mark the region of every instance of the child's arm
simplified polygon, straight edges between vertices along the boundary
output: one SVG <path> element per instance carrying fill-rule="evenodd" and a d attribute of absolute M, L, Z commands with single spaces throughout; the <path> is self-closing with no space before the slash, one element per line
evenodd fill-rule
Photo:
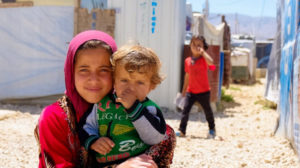
<path fill-rule="evenodd" d="M 79 139 L 82 146 L 84 146 L 86 150 L 88 150 L 93 142 L 94 142 L 100 137 L 99 134 L 98 127 L 99 129 L 97 118 L 97 106 L 98 105 L 94 104 L 93 108 L 86 112 L 79 122 Z"/>
<path fill-rule="evenodd" d="M 155 107 L 156 106 L 143 106 L 143 104 L 138 101 L 136 101 L 131 108 L 127 109 L 126 111 L 128 114 L 141 139 L 147 144 L 152 145 L 157 144 L 163 140 L 165 136 L 166 127 L 166 123 L 163 117 L 162 113 L 160 109 Z"/>
<path fill-rule="evenodd" d="M 99 153 L 104 155 L 109 152 L 110 152 L 112 148 L 114 145 L 113 141 L 111 140 L 107 137 L 101 137 L 99 136 L 97 116 L 97 106 L 95 103 L 91 111 L 87 112 L 88 115 L 82 117 L 82 119 L 79 124 L 79 138 L 82 146 L 84 146 L 86 150 L 92 149 L 93 150 Z"/>
<path fill-rule="evenodd" d="M 204 58 L 205 60 L 208 65 L 212 65 L 213 64 L 213 60 L 209 54 L 202 48 L 200 49 L 200 53 Z"/>
<path fill-rule="evenodd" d="M 137 97 L 133 90 L 127 89 L 121 94 L 123 95 L 119 95 L 116 101 L 122 103 L 122 104 L 125 108 L 127 113 L 138 133 L 140 137 L 144 142 L 145 143 L 151 145 L 157 144 L 163 140 L 164 138 L 165 133 L 166 129 L 166 124 L 161 111 L 157 108 L 154 106 L 150 106 L 144 107 L 144 105 L 137 100 Z"/>

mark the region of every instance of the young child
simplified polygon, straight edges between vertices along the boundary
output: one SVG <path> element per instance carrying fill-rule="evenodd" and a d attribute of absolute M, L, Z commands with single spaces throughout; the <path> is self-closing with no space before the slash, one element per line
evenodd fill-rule
<path fill-rule="evenodd" d="M 208 46 L 203 36 L 193 36 L 191 40 L 190 44 L 192 55 L 185 59 L 185 73 L 184 84 L 182 90 L 182 95 L 187 97 L 182 114 L 181 120 L 179 128 L 177 135 L 183 137 L 186 133 L 186 129 L 188 121 L 191 108 L 196 101 L 200 103 L 204 110 L 205 116 L 209 127 L 208 138 L 214 138 L 216 135 L 214 117 L 210 104 L 210 89 L 207 72 L 210 65 L 210 70 L 214 70 L 213 60 L 205 50 L 207 50 Z"/>
<path fill-rule="evenodd" d="M 111 60 L 113 66 L 114 82 L 114 86 L 115 92 L 104 97 L 101 101 L 94 105 L 92 112 L 86 118 L 83 128 L 84 135 L 82 135 L 81 142 L 87 150 L 91 149 L 97 152 L 96 158 L 101 166 L 105 166 L 119 163 L 130 157 L 145 153 L 151 146 L 159 143 L 164 140 L 166 131 L 166 124 L 160 109 L 156 104 L 147 97 L 148 93 L 161 83 L 163 77 L 159 74 L 160 66 L 160 61 L 156 54 L 151 49 L 136 45 L 138 46 L 125 46 L 114 54 Z M 159 167 L 168 167 L 171 161 L 163 160 L 167 163 L 157 163 Z M 172 148 L 170 152 L 173 153 Z M 156 160 L 156 162 L 161 162 Z"/>

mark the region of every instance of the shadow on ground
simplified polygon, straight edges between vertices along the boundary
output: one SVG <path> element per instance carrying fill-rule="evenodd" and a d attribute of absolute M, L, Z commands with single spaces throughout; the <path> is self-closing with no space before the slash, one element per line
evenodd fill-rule
<path fill-rule="evenodd" d="M 32 105 L 16 104 L 10 104 L 1 102 L 0 105 L 0 111 L 2 110 L 9 111 L 13 111 L 25 113 L 27 112 L 31 114 L 40 114 L 42 110 L 42 109 L 46 106 L 41 104 Z"/>

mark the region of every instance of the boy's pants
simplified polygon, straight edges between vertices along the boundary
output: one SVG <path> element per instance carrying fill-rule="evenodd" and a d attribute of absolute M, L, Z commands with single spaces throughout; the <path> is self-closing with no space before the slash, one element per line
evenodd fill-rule
<path fill-rule="evenodd" d="M 186 98 L 186 102 L 187 101 L 184 107 L 182 114 L 182 116 L 179 129 L 182 133 L 186 134 L 186 130 L 187 124 L 189 118 L 189 114 L 192 107 L 196 100 L 197 101 L 201 104 L 201 105 L 204 111 L 206 119 L 208 123 L 209 129 L 215 129 L 214 117 L 213 114 L 210 104 L 210 91 L 202 93 L 197 94 L 189 93 L 186 93 L 187 100 Z"/>

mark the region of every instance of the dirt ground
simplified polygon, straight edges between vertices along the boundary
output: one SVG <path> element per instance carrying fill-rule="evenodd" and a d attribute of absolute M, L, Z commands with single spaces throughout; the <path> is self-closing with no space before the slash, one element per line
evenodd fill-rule
<path fill-rule="evenodd" d="M 217 139 L 206 139 L 208 127 L 203 112 L 191 113 L 187 129 L 187 136 L 177 138 L 177 144 L 173 161 L 172 168 L 189 168 L 208 167 L 215 168 L 248 167 L 263 168 L 267 167 L 290 168 L 299 168 L 300 164 L 298 159 L 288 140 L 282 137 L 273 136 L 274 129 L 276 125 L 278 114 L 275 110 L 262 106 L 264 90 L 264 80 L 262 79 L 254 85 L 242 85 L 232 84 L 226 92 L 227 95 L 232 95 L 235 101 L 234 103 L 223 103 L 224 111 L 220 110 L 214 113 L 215 117 L 217 134 Z M 0 104 L 0 168 L 33 168 L 38 166 L 37 146 L 33 134 L 33 130 L 43 106 L 41 105 L 22 105 Z M 164 113 L 167 123 L 177 130 L 180 122 L 180 113 L 168 111 Z"/>

